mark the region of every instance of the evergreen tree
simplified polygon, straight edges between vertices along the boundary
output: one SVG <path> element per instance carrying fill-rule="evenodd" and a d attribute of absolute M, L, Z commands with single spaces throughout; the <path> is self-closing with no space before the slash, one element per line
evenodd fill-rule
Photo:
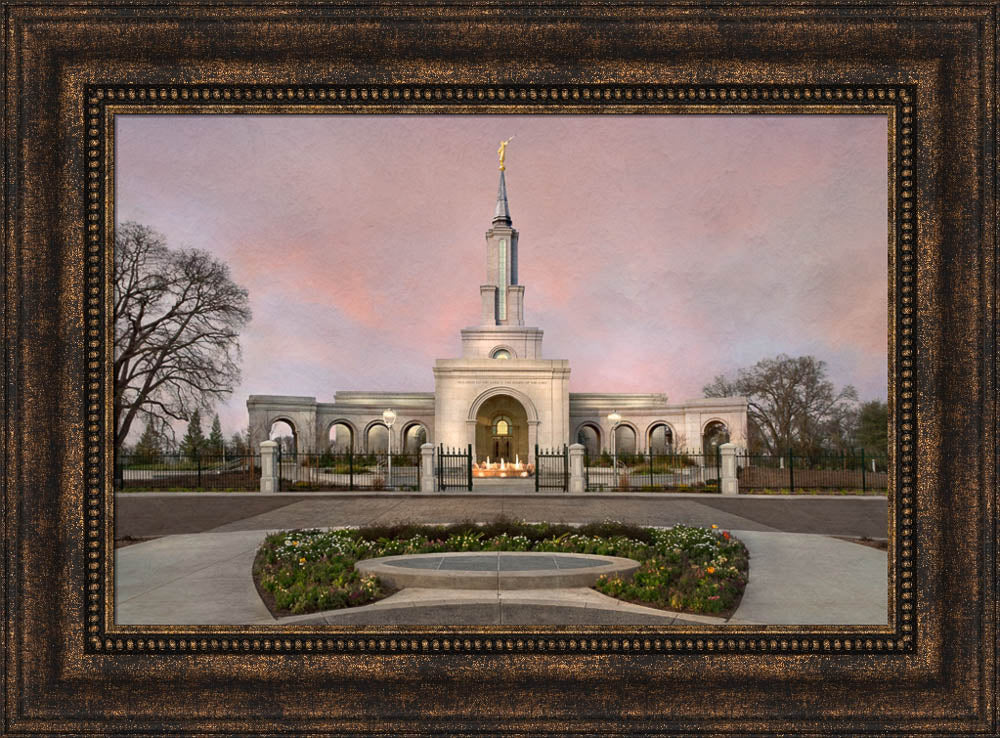
<path fill-rule="evenodd" d="M 182 440 L 181 445 L 181 453 L 193 461 L 205 450 L 206 442 L 201 426 L 200 410 L 196 409 L 190 415 L 186 434 Z"/>
<path fill-rule="evenodd" d="M 209 453 L 222 456 L 225 453 L 224 442 L 219 415 L 216 413 L 214 416 L 210 433 L 207 444 L 207 448 Z"/>
<path fill-rule="evenodd" d="M 862 403 L 858 415 L 858 421 L 857 438 L 859 445 L 867 451 L 881 455 L 886 455 L 888 450 L 888 411 L 887 404 L 879 400 Z"/>
<path fill-rule="evenodd" d="M 159 460 L 162 452 L 162 447 L 160 439 L 154 428 L 153 422 L 148 418 L 143 433 L 136 445 L 134 449 L 134 458 L 137 463 L 152 463 Z"/>

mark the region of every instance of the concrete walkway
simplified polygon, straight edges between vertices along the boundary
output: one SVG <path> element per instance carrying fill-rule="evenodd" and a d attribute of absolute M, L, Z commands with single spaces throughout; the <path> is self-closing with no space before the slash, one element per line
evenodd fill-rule
<path fill-rule="evenodd" d="M 249 624 L 276 622 L 261 602 L 252 581 L 251 568 L 255 551 L 271 529 L 174 535 L 117 549 L 115 567 L 116 621 L 120 624 Z M 730 623 L 762 624 L 862 624 L 887 622 L 887 557 L 884 551 L 820 535 L 733 528 L 732 533 L 745 542 L 751 554 L 749 583 L 742 601 Z M 459 590 L 405 590 L 375 605 L 343 611 L 305 616 L 303 620 L 284 619 L 280 622 L 336 622 L 342 624 L 457 624 L 628 623 L 672 622 L 679 617 L 618 602 L 606 603 L 593 590 L 520 590 L 520 594 Z M 678 616 L 691 623 L 692 616 Z"/>
<path fill-rule="evenodd" d="M 121 624 L 244 624 L 274 620 L 260 599 L 253 582 L 251 568 L 257 550 L 268 531 L 234 532 L 169 536 L 117 549 L 114 570 L 116 621 Z"/>

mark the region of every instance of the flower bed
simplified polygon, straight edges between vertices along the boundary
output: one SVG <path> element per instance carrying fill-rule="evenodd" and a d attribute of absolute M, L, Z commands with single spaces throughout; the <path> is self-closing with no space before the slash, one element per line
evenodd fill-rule
<path fill-rule="evenodd" d="M 667 529 L 645 528 L 609 521 L 576 527 L 567 525 L 500 520 L 486 524 L 464 523 L 447 526 L 400 525 L 350 529 L 285 531 L 268 536 L 257 553 L 253 568 L 254 579 L 265 603 L 274 615 L 299 614 L 368 604 L 391 594 L 375 577 L 363 577 L 353 568 L 357 560 L 385 556 L 470 551 L 532 551 L 591 554 L 626 557 L 642 562 L 639 570 L 629 579 L 602 577 L 594 587 L 605 594 L 649 606 L 692 613 L 726 615 L 735 610 L 747 581 L 748 555 L 745 546 L 726 531 L 678 525 Z"/>

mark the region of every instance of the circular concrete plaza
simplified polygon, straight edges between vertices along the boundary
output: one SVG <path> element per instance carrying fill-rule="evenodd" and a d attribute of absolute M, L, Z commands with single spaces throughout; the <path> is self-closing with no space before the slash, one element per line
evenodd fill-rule
<path fill-rule="evenodd" d="M 550 589 L 592 586 L 601 575 L 627 577 L 639 567 L 639 563 L 628 558 L 582 554 L 531 552 L 494 552 L 460 552 L 383 557 L 358 561 L 354 566 L 361 574 L 378 576 L 381 581 L 396 589 L 415 587 L 450 589 Z"/>

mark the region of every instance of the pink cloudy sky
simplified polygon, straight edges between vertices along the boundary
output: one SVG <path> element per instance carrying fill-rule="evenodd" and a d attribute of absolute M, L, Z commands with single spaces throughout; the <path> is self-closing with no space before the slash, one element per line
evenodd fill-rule
<path fill-rule="evenodd" d="M 301 116 L 119 116 L 116 143 L 117 220 L 136 220 L 164 233 L 170 245 L 206 249 L 231 265 L 234 280 L 249 290 L 253 319 L 243 337 L 243 382 L 220 413 L 227 436 L 247 423 L 245 402 L 249 394 L 312 395 L 329 402 L 336 390 L 433 390 L 433 361 L 461 355 L 459 329 L 479 322 L 479 286 L 485 279 L 485 230 L 490 226 L 497 184 L 497 141 L 515 135 L 506 159 L 510 208 L 519 240 L 519 282 L 525 286 L 525 323 L 544 328 L 544 357 L 571 360 L 571 391 L 666 392 L 674 402 L 701 395 L 701 387 L 715 376 L 780 353 L 812 354 L 825 361 L 836 385 L 854 384 L 864 400 L 887 397 L 887 187 L 886 118 L 873 116 Z"/>

